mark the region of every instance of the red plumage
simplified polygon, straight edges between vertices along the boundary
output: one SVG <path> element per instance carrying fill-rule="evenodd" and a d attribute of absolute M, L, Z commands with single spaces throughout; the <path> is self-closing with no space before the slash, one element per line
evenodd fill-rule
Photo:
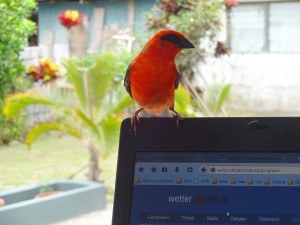
<path fill-rule="evenodd" d="M 156 33 L 146 44 L 144 48 L 128 67 L 124 81 L 125 88 L 131 96 L 136 102 L 142 108 L 135 113 L 132 120 L 132 126 L 136 129 L 136 125 L 138 121 L 138 114 L 143 108 L 148 114 L 158 115 L 162 114 L 167 109 L 169 109 L 175 113 L 178 120 L 180 116 L 174 109 L 174 100 L 175 90 L 178 86 L 180 81 L 180 76 L 174 60 L 177 54 L 184 48 L 194 48 L 193 44 L 186 39 L 182 33 L 172 30 L 163 30 Z"/>

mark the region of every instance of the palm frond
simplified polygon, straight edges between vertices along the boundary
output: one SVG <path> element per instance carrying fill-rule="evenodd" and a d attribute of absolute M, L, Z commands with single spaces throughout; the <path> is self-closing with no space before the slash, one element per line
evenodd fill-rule
<path fill-rule="evenodd" d="M 43 133 L 50 131 L 61 131 L 68 134 L 73 136 L 79 139 L 81 139 L 81 133 L 76 127 L 69 125 L 56 122 L 42 122 L 44 123 L 39 123 L 28 129 L 25 135 L 25 139 L 24 142 L 28 145 L 29 149 L 31 145 L 36 138 Z"/>
<path fill-rule="evenodd" d="M 73 110 L 76 115 L 76 116 L 84 125 L 84 127 L 87 127 L 91 132 L 96 139 L 100 139 L 100 135 L 99 131 L 97 127 L 84 113 L 80 110 L 76 108 L 73 109 Z"/>
<path fill-rule="evenodd" d="M 122 119 L 122 117 L 114 116 L 110 116 L 103 120 L 99 128 L 101 138 L 101 142 L 99 143 L 103 151 L 102 153 L 104 157 L 108 155 L 110 152 L 116 148 L 118 143 L 120 130 L 120 126 Z"/>
<path fill-rule="evenodd" d="M 53 106 L 59 108 L 61 108 L 60 107 L 51 101 L 38 95 L 31 92 L 26 92 L 28 93 L 21 93 L 15 94 L 10 97 L 6 99 L 3 111 L 4 114 L 11 117 L 15 117 L 19 112 L 25 108 L 30 105 L 39 104 Z"/>
<path fill-rule="evenodd" d="M 134 100 L 131 98 L 129 94 L 125 94 L 121 100 L 120 100 L 116 106 L 111 109 L 111 113 L 114 113 L 115 114 L 120 112 L 132 105 L 134 104 Z"/>
<path fill-rule="evenodd" d="M 74 87 L 74 89 L 82 105 L 82 108 L 85 109 L 89 119 L 94 120 L 99 115 L 97 115 L 99 108 L 102 108 L 103 103 L 107 104 L 109 94 L 112 94 L 114 90 L 113 83 L 118 70 L 118 65 L 116 61 L 116 56 L 112 53 L 102 53 L 100 54 L 96 54 L 90 55 L 85 58 L 78 59 L 74 58 L 70 59 L 64 61 L 63 64 L 67 71 L 66 75 L 70 80 Z"/>
<path fill-rule="evenodd" d="M 116 62 L 115 64 L 116 59 L 114 55 L 111 53 L 104 53 L 100 55 L 99 55 L 96 60 L 95 65 L 87 71 L 87 75 L 88 83 L 89 83 L 88 88 L 90 88 L 91 100 L 94 107 L 99 108 L 106 99 L 109 90 L 114 87 L 111 86 L 113 81 L 116 74 Z"/>
<path fill-rule="evenodd" d="M 70 110 L 75 107 L 79 107 L 80 103 L 80 101 L 77 96 L 73 86 L 69 84 L 68 84 L 48 83 L 50 84 L 43 85 L 32 89 L 33 92 L 53 102 L 58 105 L 60 105 Z"/>
<path fill-rule="evenodd" d="M 232 85 L 230 84 L 226 84 L 223 88 L 219 96 L 218 100 L 216 104 L 215 110 L 215 114 L 217 114 L 221 111 L 222 107 L 223 106 L 225 102 L 228 98 L 230 94 Z"/>
<path fill-rule="evenodd" d="M 84 72 L 85 74 L 85 69 L 80 61 L 72 58 L 73 59 L 67 59 L 62 62 L 62 64 L 66 69 L 66 75 L 69 80 L 70 78 L 71 83 L 72 83 L 75 90 L 77 96 L 80 101 L 83 108 L 86 108 L 87 104 L 87 100 L 85 84 L 85 79 Z"/>
<path fill-rule="evenodd" d="M 175 109 L 182 114 L 186 116 L 195 116 L 195 113 L 191 105 L 191 98 L 189 94 L 184 88 L 181 84 L 178 89 L 175 93 Z"/>

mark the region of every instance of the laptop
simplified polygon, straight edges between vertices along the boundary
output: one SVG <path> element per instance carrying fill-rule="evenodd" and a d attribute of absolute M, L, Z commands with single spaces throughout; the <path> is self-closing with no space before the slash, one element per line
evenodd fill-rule
<path fill-rule="evenodd" d="M 243 224 L 257 225 L 262 224 L 300 224 L 300 118 L 282 118 L 184 118 L 178 128 L 173 118 L 141 118 L 136 137 L 130 130 L 130 119 L 123 120 L 121 128 L 112 225 L 169 225 L 216 224 L 220 225 Z"/>

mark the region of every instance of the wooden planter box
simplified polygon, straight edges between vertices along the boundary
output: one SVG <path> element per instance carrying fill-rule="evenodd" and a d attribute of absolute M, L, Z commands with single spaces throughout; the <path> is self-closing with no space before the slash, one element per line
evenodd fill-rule
<path fill-rule="evenodd" d="M 5 205 L 0 208 L 0 224 L 7 225 L 45 225 L 74 217 L 96 210 L 105 208 L 105 189 L 103 184 L 88 181 L 66 180 L 60 180 L 47 183 L 47 187 L 49 187 L 54 191 L 63 191 L 57 194 L 35 199 L 34 198 L 45 185 L 35 185 L 27 186 L 11 190 L 0 192 L 0 198 L 4 199 Z"/>

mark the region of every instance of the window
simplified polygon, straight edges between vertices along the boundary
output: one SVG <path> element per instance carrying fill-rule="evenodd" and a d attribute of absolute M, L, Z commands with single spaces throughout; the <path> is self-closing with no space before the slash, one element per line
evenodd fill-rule
<path fill-rule="evenodd" d="M 240 0 L 240 5 L 236 7 L 232 7 L 229 12 L 230 24 L 229 28 L 230 46 L 233 52 L 262 52 L 285 53 L 300 53 L 300 1 L 270 2 L 266 2 L 244 3 Z"/>
<path fill-rule="evenodd" d="M 30 36 L 29 35 L 28 42 L 29 46 L 38 46 L 38 32 L 35 33 Z M 30 17 L 30 20 L 36 23 L 36 28 L 38 28 L 38 13 L 35 9 L 35 11 L 33 11 Z"/>

